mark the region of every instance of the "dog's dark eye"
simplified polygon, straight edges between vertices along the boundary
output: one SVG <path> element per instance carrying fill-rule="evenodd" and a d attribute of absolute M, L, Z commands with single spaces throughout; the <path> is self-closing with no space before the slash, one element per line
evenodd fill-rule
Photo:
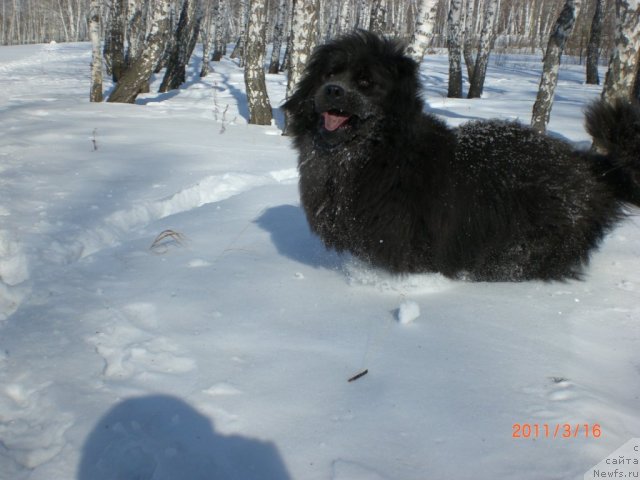
<path fill-rule="evenodd" d="M 373 82 L 370 78 L 366 77 L 360 77 L 357 81 L 357 85 L 362 89 L 368 89 L 373 86 Z"/>

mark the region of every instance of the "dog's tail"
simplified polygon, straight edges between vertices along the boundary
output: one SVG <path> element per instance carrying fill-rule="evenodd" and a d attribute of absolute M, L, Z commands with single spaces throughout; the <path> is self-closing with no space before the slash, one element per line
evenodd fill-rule
<path fill-rule="evenodd" d="M 595 150 L 605 155 L 598 159 L 597 170 L 611 186 L 621 200 L 640 206 L 640 104 L 620 99 L 610 104 L 600 100 L 590 105 L 587 109 L 585 114 L 587 131 L 593 138 Z"/>

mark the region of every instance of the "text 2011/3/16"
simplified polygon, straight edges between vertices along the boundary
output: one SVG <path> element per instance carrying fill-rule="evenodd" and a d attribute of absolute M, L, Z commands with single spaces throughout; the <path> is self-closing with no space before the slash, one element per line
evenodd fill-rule
<path fill-rule="evenodd" d="M 512 426 L 512 438 L 562 438 L 566 439 L 575 438 L 600 438 L 603 433 L 599 424 L 581 423 L 567 423 L 545 424 L 531 423 L 514 423 Z"/>

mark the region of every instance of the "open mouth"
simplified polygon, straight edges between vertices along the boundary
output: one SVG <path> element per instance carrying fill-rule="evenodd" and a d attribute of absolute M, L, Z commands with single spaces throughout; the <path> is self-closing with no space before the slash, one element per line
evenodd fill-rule
<path fill-rule="evenodd" d="M 333 132 L 339 129 L 347 127 L 352 116 L 345 112 L 338 110 L 332 109 L 321 114 L 323 118 L 324 122 L 324 127 L 328 132 Z"/>

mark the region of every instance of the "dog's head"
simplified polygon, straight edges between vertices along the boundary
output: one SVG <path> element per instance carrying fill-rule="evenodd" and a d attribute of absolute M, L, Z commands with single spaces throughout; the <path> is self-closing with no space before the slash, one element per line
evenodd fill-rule
<path fill-rule="evenodd" d="M 310 135 L 324 145 L 330 147 L 360 139 L 384 134 L 385 129 L 403 128 L 404 123 L 413 121 L 415 114 L 422 112 L 422 104 L 418 94 L 417 64 L 405 55 L 403 45 L 397 41 L 385 39 L 364 31 L 358 31 L 331 41 L 315 50 L 295 91 L 283 107 L 290 115 L 290 132 L 297 138 Z"/>

